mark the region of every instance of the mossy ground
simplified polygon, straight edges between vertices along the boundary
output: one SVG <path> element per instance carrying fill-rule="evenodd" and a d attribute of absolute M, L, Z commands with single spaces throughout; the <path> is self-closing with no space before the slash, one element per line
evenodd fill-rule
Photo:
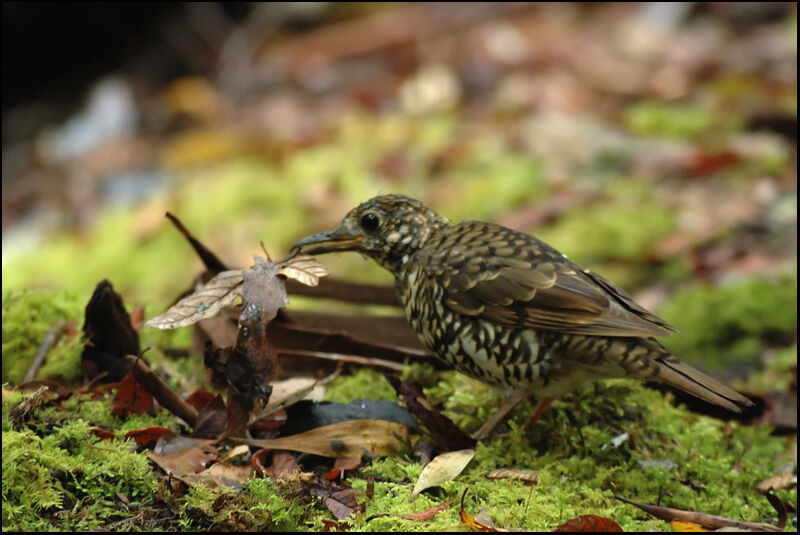
<path fill-rule="evenodd" d="M 425 492 L 409 503 L 411 491 L 422 469 L 410 453 L 374 460 L 347 476 L 367 510 L 351 521 L 355 530 L 461 530 L 457 502 L 467 488 L 465 507 L 474 514 L 484 506 L 496 525 L 546 531 L 568 519 L 585 513 L 609 517 L 628 530 L 665 530 L 670 526 L 614 499 L 615 494 L 638 501 L 701 511 L 757 522 L 775 522 L 775 511 L 755 489 L 757 482 L 796 462 L 796 437 L 774 436 L 767 425 L 749 426 L 710 419 L 673 406 L 666 397 L 631 380 L 615 380 L 588 387 L 555 403 L 533 430 L 527 434 L 519 428 L 532 408 L 530 403 L 513 411 L 507 427 L 478 448 L 474 459 L 456 480 Z M 159 424 L 186 433 L 177 419 L 163 410 L 152 416 L 135 416 L 124 421 L 109 414 L 110 393 L 99 399 L 77 395 L 56 406 L 39 408 L 21 430 L 13 430 L 7 412 L 23 395 L 13 392 L 3 400 L 3 528 L 7 530 L 167 529 L 322 530 L 322 519 L 333 519 L 321 502 L 300 499 L 299 482 L 253 478 L 239 490 L 221 490 L 197 486 L 181 497 L 156 477 L 147 458 L 121 439 L 128 430 Z M 404 374 L 423 383 L 431 400 L 467 431 L 476 428 L 499 400 L 499 392 L 454 372 L 436 372 L 425 365 L 409 366 Z M 336 379 L 327 389 L 326 398 L 343 402 L 358 398 L 397 399 L 382 375 L 367 369 Z M 534 470 L 540 482 L 532 488 L 514 480 L 490 481 L 483 476 L 498 467 Z M 412 514 L 451 499 L 457 503 L 423 524 L 393 517 L 374 517 L 378 513 Z M 89 431 L 97 425 L 114 431 L 117 441 L 101 441 Z M 375 479 L 373 499 L 366 499 L 367 478 Z M 796 502 L 796 489 L 777 493 L 783 499 Z M 774 358 L 774 366 L 785 368 L 792 355 Z M 9 315 L 26 300 L 18 299 L 9 306 Z M 626 433 L 628 438 L 615 447 L 612 439 Z M 786 529 L 797 529 L 792 519 Z"/>

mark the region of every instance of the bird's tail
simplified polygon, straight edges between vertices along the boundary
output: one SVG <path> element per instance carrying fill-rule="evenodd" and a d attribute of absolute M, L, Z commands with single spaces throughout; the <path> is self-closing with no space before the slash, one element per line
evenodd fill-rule
<path fill-rule="evenodd" d="M 644 379 L 651 379 L 659 381 L 684 391 L 696 397 L 738 413 L 754 405 L 750 400 L 730 387 L 684 363 L 670 353 L 654 340 L 648 338 L 646 346 L 650 350 L 648 354 L 640 354 L 629 358 L 621 357 L 619 363 L 629 373 Z"/>

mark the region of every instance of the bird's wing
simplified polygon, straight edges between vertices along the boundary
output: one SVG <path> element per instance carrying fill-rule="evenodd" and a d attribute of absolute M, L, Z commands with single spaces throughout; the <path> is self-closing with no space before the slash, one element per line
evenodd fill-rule
<path fill-rule="evenodd" d="M 503 325 L 578 334 L 623 337 L 669 336 L 674 328 L 633 301 L 631 296 L 607 280 L 569 260 L 546 244 L 527 235 L 500 226 L 476 222 L 464 222 L 464 229 L 454 229 L 453 236 L 427 262 L 426 275 L 442 288 L 445 305 L 462 314 L 482 317 Z"/>

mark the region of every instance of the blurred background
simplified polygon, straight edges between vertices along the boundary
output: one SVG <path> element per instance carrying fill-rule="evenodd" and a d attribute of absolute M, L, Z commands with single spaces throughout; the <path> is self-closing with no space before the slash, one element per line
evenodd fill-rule
<path fill-rule="evenodd" d="M 130 305 L 144 304 L 148 317 L 161 312 L 202 268 L 193 251 L 163 216 L 168 209 L 230 266 L 249 267 L 262 239 L 273 258 L 283 258 L 297 238 L 334 226 L 350 208 L 378 193 L 399 192 L 417 197 L 452 219 L 491 220 L 532 234 L 625 288 L 682 331 L 666 343 L 683 358 L 730 376 L 773 362 L 796 369 L 797 281 L 797 12 L 795 3 L 534 4 L 522 3 L 225 3 L 189 4 L 3 3 L 2 299 L 25 288 L 65 289 L 87 300 L 97 281 L 108 277 Z M 335 276 L 390 284 L 390 276 L 355 254 L 323 258 Z"/>

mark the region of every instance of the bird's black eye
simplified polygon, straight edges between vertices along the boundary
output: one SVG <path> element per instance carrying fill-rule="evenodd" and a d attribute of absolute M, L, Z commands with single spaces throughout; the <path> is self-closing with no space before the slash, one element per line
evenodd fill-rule
<path fill-rule="evenodd" d="M 360 223 L 363 228 L 368 231 L 373 231 L 377 229 L 379 225 L 379 220 L 378 216 L 373 213 L 367 213 L 362 216 Z"/>

